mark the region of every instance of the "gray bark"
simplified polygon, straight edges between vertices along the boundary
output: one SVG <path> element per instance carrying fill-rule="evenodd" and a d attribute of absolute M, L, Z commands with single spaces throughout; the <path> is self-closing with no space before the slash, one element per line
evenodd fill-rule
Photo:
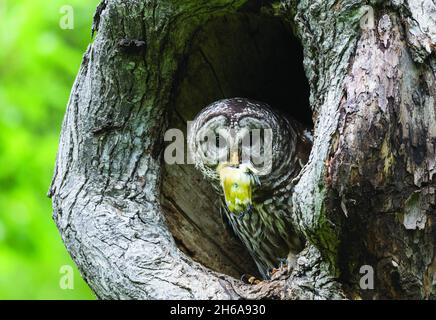
<path fill-rule="evenodd" d="M 360 1 L 309 0 L 273 2 L 238 0 L 181 1 L 162 0 L 104 0 L 99 8 L 93 25 L 97 36 L 86 52 L 70 98 L 62 130 L 54 177 L 49 193 L 53 200 L 54 218 L 67 248 L 87 282 L 100 299 L 253 299 L 434 298 L 436 294 L 435 218 L 436 129 L 435 85 L 436 5 L 432 0 Z M 243 88 L 240 81 L 252 66 L 263 75 L 262 67 L 286 57 L 271 57 L 266 49 L 281 44 L 283 22 L 296 33 L 304 49 L 304 64 L 311 91 L 310 101 L 314 123 L 314 143 L 310 157 L 297 182 L 293 196 L 294 217 L 308 241 L 307 248 L 300 254 L 296 268 L 291 273 L 279 272 L 273 280 L 254 285 L 244 284 L 235 277 L 242 272 L 255 272 L 251 260 L 238 242 L 225 234 L 208 189 L 192 169 L 183 166 L 169 167 L 162 163 L 163 138 L 166 128 L 180 126 L 214 98 L 239 92 L 260 91 L 255 73 Z M 376 273 L 375 290 L 360 290 L 361 265 L 371 265 Z M 375 11 L 375 26 L 362 29 L 359 23 L 368 10 L 369 3 Z M 222 33 L 226 34 L 225 25 L 239 35 L 234 39 L 216 41 Z M 241 56 L 251 59 L 245 67 Z M 235 71 L 229 76 L 224 71 L 229 69 Z M 271 95 L 280 95 L 272 87 Z"/>

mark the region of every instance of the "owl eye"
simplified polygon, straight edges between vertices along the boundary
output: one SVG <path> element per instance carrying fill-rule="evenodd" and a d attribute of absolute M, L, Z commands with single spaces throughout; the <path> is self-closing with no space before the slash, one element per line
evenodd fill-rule
<path fill-rule="evenodd" d="M 216 147 L 219 149 L 223 149 L 227 148 L 227 142 L 225 138 L 220 134 L 216 134 Z"/>
<path fill-rule="evenodd" d="M 249 133 L 249 142 L 251 147 L 256 147 L 263 142 L 263 130 L 256 129 L 254 130 L 250 130 Z"/>

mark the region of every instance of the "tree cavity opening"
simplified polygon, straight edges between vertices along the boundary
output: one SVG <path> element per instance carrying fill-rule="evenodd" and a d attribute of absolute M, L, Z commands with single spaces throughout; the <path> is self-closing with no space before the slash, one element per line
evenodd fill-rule
<path fill-rule="evenodd" d="M 197 113 L 212 102 L 225 98 L 242 97 L 265 102 L 285 115 L 296 119 L 310 128 L 312 127 L 312 115 L 309 103 L 309 86 L 304 72 L 302 47 L 282 18 L 267 15 L 252 13 L 236 13 L 231 15 L 215 17 L 199 28 L 187 46 L 187 53 L 180 64 L 178 81 L 174 91 L 174 103 L 169 118 L 169 127 L 181 129 L 186 134 L 186 123 L 193 120 Z M 257 269 L 247 251 L 226 225 L 220 214 L 218 197 L 209 184 L 192 165 L 169 165 L 165 164 L 162 182 L 162 197 L 161 201 L 169 228 L 179 248 L 196 261 L 212 269 L 238 278 L 243 274 L 258 274 Z"/>

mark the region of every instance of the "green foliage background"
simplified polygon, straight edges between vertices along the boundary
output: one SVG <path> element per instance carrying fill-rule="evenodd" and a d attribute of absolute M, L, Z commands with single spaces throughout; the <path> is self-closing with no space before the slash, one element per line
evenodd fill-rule
<path fill-rule="evenodd" d="M 0 299 L 94 299 L 93 295 L 82 279 L 64 247 L 52 218 L 51 202 L 46 196 L 53 171 L 61 125 L 70 92 L 84 52 L 91 41 L 90 33 L 93 15 L 99 0 L 0 0 Z M 74 290 L 62 290 L 59 285 L 61 276 L 60 269 L 64 265 L 74 266 Z M 65 5 L 70 5 L 74 10 L 74 30 L 62 30 L 58 24 L 63 16 L 59 9 Z"/>

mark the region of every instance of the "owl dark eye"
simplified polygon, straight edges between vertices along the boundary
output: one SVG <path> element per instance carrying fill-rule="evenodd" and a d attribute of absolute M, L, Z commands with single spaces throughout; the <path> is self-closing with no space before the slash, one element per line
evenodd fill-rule
<path fill-rule="evenodd" d="M 223 149 L 227 147 L 227 142 L 225 138 L 221 135 L 220 134 L 216 134 L 216 147 L 219 149 Z"/>
<path fill-rule="evenodd" d="M 250 130 L 249 134 L 249 138 L 250 146 L 252 147 L 257 146 L 261 143 L 263 142 L 263 130 L 255 129 L 257 130 Z"/>

